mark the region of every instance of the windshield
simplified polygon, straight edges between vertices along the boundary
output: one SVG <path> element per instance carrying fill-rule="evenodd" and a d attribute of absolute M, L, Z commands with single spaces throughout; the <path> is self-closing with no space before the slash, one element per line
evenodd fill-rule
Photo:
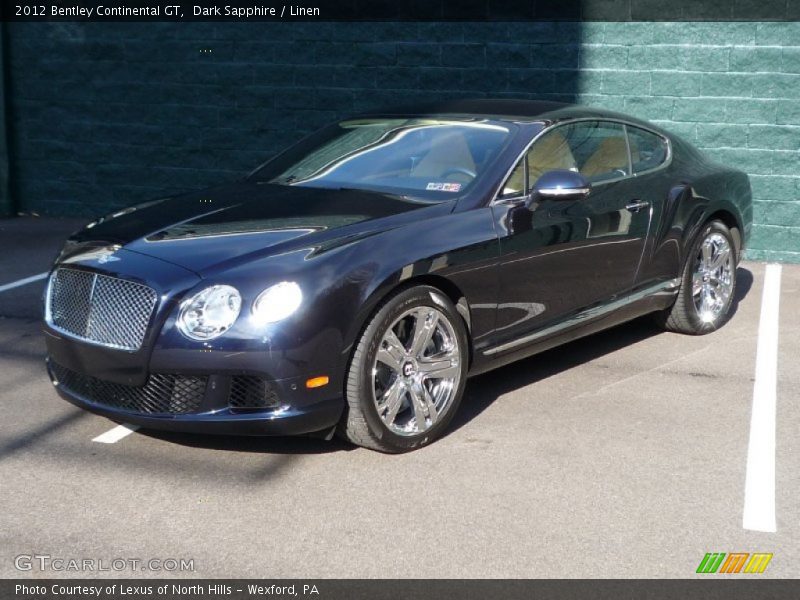
<path fill-rule="evenodd" d="M 493 161 L 510 139 L 510 125 L 485 119 L 427 118 L 371 118 L 345 121 L 326 128 L 299 143 L 269 162 L 251 175 L 252 179 L 279 184 L 331 188 L 350 188 L 383 191 L 433 201 L 445 200 L 465 192 Z"/>

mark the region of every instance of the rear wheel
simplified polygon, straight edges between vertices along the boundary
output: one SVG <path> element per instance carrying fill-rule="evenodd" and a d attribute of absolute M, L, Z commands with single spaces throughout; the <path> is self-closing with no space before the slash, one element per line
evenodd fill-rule
<path fill-rule="evenodd" d="M 727 321 L 733 298 L 736 281 L 736 247 L 730 231 L 724 223 L 714 220 L 704 226 L 692 247 L 683 270 L 680 290 L 673 307 L 657 314 L 657 320 L 665 329 L 686 334 L 699 335 L 713 332 Z"/>
<path fill-rule="evenodd" d="M 385 302 L 369 322 L 353 354 L 346 383 L 346 410 L 339 428 L 340 435 L 358 445 L 386 452 L 397 453 L 412 450 L 437 439 L 444 431 L 455 413 L 462 395 L 467 371 L 467 337 L 462 319 L 448 298 L 433 287 L 419 286 L 402 291 Z"/>

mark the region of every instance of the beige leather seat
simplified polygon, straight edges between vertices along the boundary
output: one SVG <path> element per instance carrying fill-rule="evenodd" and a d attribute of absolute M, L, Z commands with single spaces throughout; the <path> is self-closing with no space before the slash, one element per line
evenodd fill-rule
<path fill-rule="evenodd" d="M 545 172 L 556 169 L 577 170 L 576 162 L 565 138 L 559 131 L 553 131 L 534 143 L 528 155 L 528 169 L 529 185 L 533 186 L 540 176 Z M 504 193 L 511 193 L 522 190 L 524 185 L 523 178 L 523 173 L 521 169 L 515 169 L 505 186 Z"/>
<path fill-rule="evenodd" d="M 587 178 L 612 173 L 618 170 L 627 171 L 628 165 L 628 151 L 625 139 L 622 137 L 611 137 L 603 140 L 599 145 L 597 149 L 587 160 L 581 169 L 581 173 Z M 631 149 L 633 163 L 638 162 L 638 151 L 633 147 Z"/>
<path fill-rule="evenodd" d="M 462 133 L 458 131 L 454 131 L 447 134 L 438 136 L 433 140 L 430 151 L 419 161 L 412 173 L 415 177 L 428 177 L 434 179 L 438 179 L 444 174 L 454 169 L 464 169 L 473 173 L 476 173 L 476 165 L 468 145 Z"/>
<path fill-rule="evenodd" d="M 577 165 L 566 139 L 559 131 L 555 131 L 545 136 L 534 144 L 528 156 L 528 168 L 529 181 L 532 186 L 541 175 L 548 171 L 558 169 L 575 170 Z"/>

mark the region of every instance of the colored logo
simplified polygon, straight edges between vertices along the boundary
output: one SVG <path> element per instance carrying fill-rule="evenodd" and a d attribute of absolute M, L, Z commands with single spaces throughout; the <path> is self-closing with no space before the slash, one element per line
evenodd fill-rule
<path fill-rule="evenodd" d="M 697 573 L 708 574 L 716 573 L 723 574 L 735 574 L 740 573 L 759 574 L 765 571 L 773 556 L 773 553 L 706 553 L 696 570 Z"/>

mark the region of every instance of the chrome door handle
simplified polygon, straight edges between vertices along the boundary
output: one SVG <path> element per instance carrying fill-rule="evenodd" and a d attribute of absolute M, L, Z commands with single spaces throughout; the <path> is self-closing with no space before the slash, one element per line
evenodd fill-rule
<path fill-rule="evenodd" d="M 650 203 L 646 201 L 633 201 L 628 203 L 625 208 L 632 213 L 637 213 L 642 209 L 648 207 Z"/>

